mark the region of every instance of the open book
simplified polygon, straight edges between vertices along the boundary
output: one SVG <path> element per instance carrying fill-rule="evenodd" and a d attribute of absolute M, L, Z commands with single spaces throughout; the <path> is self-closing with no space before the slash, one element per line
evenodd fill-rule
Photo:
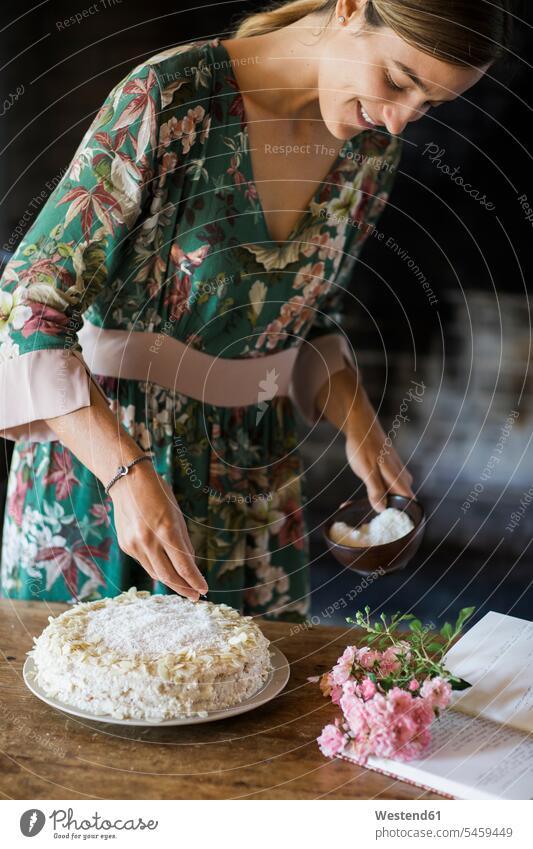
<path fill-rule="evenodd" d="M 445 666 L 453 674 L 473 685 L 464 691 L 454 691 L 452 703 L 431 726 L 432 738 L 429 749 L 422 758 L 405 763 L 391 759 L 369 758 L 366 766 L 398 779 L 459 799 L 533 799 L 533 623 L 494 612 L 490 612 L 476 624 L 450 649 L 445 658 Z M 354 761 L 346 748 L 340 757 Z"/>

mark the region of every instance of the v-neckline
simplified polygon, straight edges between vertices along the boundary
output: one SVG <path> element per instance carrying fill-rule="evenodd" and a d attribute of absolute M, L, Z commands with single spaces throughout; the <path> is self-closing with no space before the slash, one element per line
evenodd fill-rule
<path fill-rule="evenodd" d="M 216 38 L 211 44 L 211 48 L 218 48 L 223 52 L 228 66 L 234 94 L 241 96 L 242 106 L 242 113 L 240 119 L 242 131 L 246 142 L 243 157 L 246 164 L 247 175 L 247 182 L 254 187 L 260 221 L 263 234 L 262 242 L 266 242 L 281 250 L 297 236 L 303 230 L 308 219 L 311 215 L 311 207 L 317 202 L 317 198 L 338 168 L 341 162 L 346 159 L 348 151 L 353 153 L 353 136 L 345 141 L 331 167 L 307 203 L 305 210 L 301 212 L 300 217 L 286 238 L 281 243 L 272 238 L 267 223 L 264 208 L 257 187 L 251 153 L 247 118 L 241 89 L 233 69 L 232 58 L 220 39 Z"/>

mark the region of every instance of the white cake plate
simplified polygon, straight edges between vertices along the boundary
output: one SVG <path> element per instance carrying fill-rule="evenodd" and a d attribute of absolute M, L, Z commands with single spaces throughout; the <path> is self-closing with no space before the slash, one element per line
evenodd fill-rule
<path fill-rule="evenodd" d="M 23 668 L 23 676 L 26 685 L 35 696 L 55 709 L 82 719 L 111 724 L 129 726 L 158 727 L 177 726 L 199 724 L 232 717 L 253 710 L 275 698 L 283 689 L 287 683 L 290 673 L 290 666 L 285 656 L 277 647 L 271 646 L 269 650 L 273 669 L 264 685 L 252 696 L 235 706 L 221 710 L 209 711 L 207 716 L 180 716 L 159 722 L 149 720 L 123 719 L 116 718 L 109 715 L 97 715 L 77 708 L 48 696 L 38 684 L 36 680 L 36 666 L 32 657 L 27 658 Z"/>

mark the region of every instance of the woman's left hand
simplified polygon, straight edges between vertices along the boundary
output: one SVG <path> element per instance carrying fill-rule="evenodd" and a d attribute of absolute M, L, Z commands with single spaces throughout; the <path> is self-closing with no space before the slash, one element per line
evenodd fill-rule
<path fill-rule="evenodd" d="M 412 476 L 402 462 L 394 447 L 385 445 L 386 435 L 378 420 L 377 415 L 363 388 L 359 387 L 356 400 L 343 429 L 346 437 L 345 451 L 350 467 L 365 484 L 369 500 L 373 508 L 378 512 L 386 509 L 387 492 L 415 498 L 411 485 L 413 480 Z"/>

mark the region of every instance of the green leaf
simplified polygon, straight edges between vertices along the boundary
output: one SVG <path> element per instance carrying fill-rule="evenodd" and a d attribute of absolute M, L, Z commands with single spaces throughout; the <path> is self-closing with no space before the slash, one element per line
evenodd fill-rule
<path fill-rule="evenodd" d="M 88 246 L 83 250 L 83 265 L 82 278 L 86 288 L 91 287 L 91 293 L 97 293 L 104 287 L 107 277 L 105 244 L 102 240 L 95 242 L 90 242 Z"/>
<path fill-rule="evenodd" d="M 450 681 L 453 690 L 463 690 L 467 689 L 473 685 L 460 678 L 451 678 Z"/>
<path fill-rule="evenodd" d="M 410 622 L 409 627 L 412 632 L 420 632 L 422 629 L 422 625 L 421 621 L 417 619 L 414 619 Z"/>
<path fill-rule="evenodd" d="M 452 627 L 451 623 L 447 622 L 441 627 L 440 631 L 440 635 L 446 639 L 451 639 L 453 631 L 452 632 Z"/>
<path fill-rule="evenodd" d="M 201 177 L 207 180 L 208 176 L 207 171 L 204 166 L 204 159 L 194 159 L 191 164 L 186 170 L 187 175 L 192 176 L 192 180 L 195 181 L 199 180 Z"/>
<path fill-rule="evenodd" d="M 455 631 L 457 632 L 461 630 L 464 623 L 473 613 L 475 611 L 475 607 L 462 608 L 457 619 L 455 627 Z"/>
<path fill-rule="evenodd" d="M 111 161 L 107 158 L 101 158 L 95 166 L 93 162 L 93 167 L 94 173 L 98 176 L 100 180 L 110 181 L 111 175 Z M 111 182 L 111 186 L 113 185 Z"/>
<path fill-rule="evenodd" d="M 114 114 L 114 110 L 111 104 L 108 103 L 103 107 L 97 123 L 95 126 L 95 130 L 103 126 L 110 121 Z"/>

